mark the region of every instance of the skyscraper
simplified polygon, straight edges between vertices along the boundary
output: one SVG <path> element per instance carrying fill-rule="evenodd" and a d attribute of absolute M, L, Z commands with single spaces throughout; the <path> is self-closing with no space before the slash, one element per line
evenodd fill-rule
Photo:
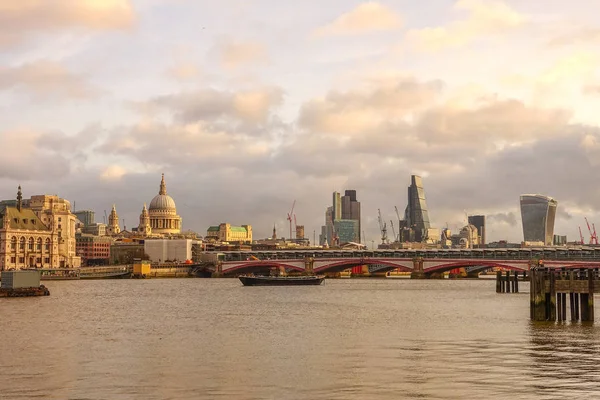
<path fill-rule="evenodd" d="M 336 220 L 342 219 L 342 205 L 341 196 L 339 192 L 333 192 L 333 197 L 332 201 L 333 205 L 333 219 Z"/>
<path fill-rule="evenodd" d="M 335 245 L 348 242 L 360 242 L 361 238 L 360 232 L 360 203 L 356 199 L 356 190 L 346 190 L 344 196 L 341 196 L 339 192 L 333 192 L 332 199 L 332 206 L 328 207 L 325 214 L 325 224 L 322 228 L 320 238 L 321 246 L 326 242 L 330 245 Z"/>
<path fill-rule="evenodd" d="M 537 194 L 520 195 L 520 204 L 524 237 L 524 241 L 529 242 L 542 242 L 546 245 L 552 245 L 553 241 L 554 225 L 557 208 L 557 201 L 550 197 Z"/>
<path fill-rule="evenodd" d="M 485 227 L 485 216 L 483 215 L 471 215 L 473 216 L 468 216 L 468 224 L 474 225 L 477 229 L 479 238 L 479 243 L 482 247 L 486 244 Z"/>
<path fill-rule="evenodd" d="M 357 201 L 356 190 L 345 190 L 345 194 L 341 197 L 342 207 L 342 216 L 341 216 L 343 220 L 352 220 L 357 221 L 355 228 L 355 237 L 354 241 L 361 243 L 361 209 L 360 202 Z"/>
<path fill-rule="evenodd" d="M 406 227 L 414 230 L 415 234 L 414 240 L 417 242 L 423 242 L 427 237 L 427 230 L 430 228 L 430 224 L 425 196 L 421 176 L 411 175 L 411 184 L 408 188 L 408 203 L 405 212 L 405 218 L 404 223 Z"/>

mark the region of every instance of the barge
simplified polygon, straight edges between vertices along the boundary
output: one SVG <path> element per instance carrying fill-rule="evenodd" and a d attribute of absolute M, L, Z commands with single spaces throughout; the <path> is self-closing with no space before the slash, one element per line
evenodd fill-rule
<path fill-rule="evenodd" d="M 51 293 L 44 285 L 40 285 L 40 272 L 33 270 L 17 270 L 13 271 L 2 271 L 0 275 L 1 284 L 0 285 L 0 297 L 22 297 L 43 296 L 47 296 Z"/>
<path fill-rule="evenodd" d="M 324 276 L 259 276 L 243 275 L 238 277 L 244 286 L 280 286 L 303 285 L 320 285 L 326 277 Z"/>

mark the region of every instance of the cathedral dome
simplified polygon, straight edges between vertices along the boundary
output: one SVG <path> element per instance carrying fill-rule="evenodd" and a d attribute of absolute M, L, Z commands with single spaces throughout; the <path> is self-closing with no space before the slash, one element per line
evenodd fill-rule
<path fill-rule="evenodd" d="M 159 194 L 154 197 L 151 201 L 148 210 L 151 211 L 165 211 L 169 212 L 176 213 L 176 206 L 173 198 L 167 195 L 166 189 L 166 185 L 164 179 L 164 174 L 163 174 L 160 186 Z"/>
<path fill-rule="evenodd" d="M 159 194 L 153 198 L 151 202 L 148 210 L 171 210 L 176 211 L 176 206 L 174 201 L 171 196 L 165 195 L 161 195 Z"/>

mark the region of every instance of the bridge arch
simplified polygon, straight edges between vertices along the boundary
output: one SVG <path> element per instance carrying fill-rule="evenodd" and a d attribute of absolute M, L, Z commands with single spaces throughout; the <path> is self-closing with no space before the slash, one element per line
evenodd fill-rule
<path fill-rule="evenodd" d="M 384 259 L 366 258 L 360 258 L 362 259 L 350 260 L 352 259 L 329 263 L 313 268 L 315 273 L 334 272 L 339 272 L 353 267 L 365 265 L 384 265 L 390 268 L 382 268 L 378 269 L 378 272 L 384 272 L 396 269 L 405 272 L 410 272 L 414 269 L 396 262 Z"/>
<path fill-rule="evenodd" d="M 267 261 L 265 260 L 263 261 L 253 261 L 243 262 L 234 266 L 227 268 L 222 268 L 222 273 L 225 274 L 249 272 L 256 272 L 270 269 L 271 268 L 284 268 L 287 270 L 292 270 L 300 272 L 304 272 L 304 268 L 294 265 L 289 264 L 282 262 L 278 262 L 278 260 L 271 260 Z"/>
<path fill-rule="evenodd" d="M 501 263 L 490 260 L 485 260 L 468 260 L 455 262 L 445 263 L 424 269 L 424 273 L 442 272 L 446 272 L 456 268 L 473 267 L 481 267 L 481 270 L 496 267 L 505 269 L 509 270 L 520 271 L 524 271 L 528 269 L 526 265 L 521 266 L 506 264 Z"/>

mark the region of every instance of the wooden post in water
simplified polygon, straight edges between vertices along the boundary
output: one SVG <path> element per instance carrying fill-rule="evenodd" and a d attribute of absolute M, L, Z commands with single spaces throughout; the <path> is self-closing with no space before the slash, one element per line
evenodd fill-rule
<path fill-rule="evenodd" d="M 496 289 L 497 294 L 502 292 L 502 273 L 501 271 L 497 271 Z"/>
<path fill-rule="evenodd" d="M 506 271 L 506 293 L 510 293 L 511 291 L 510 273 L 510 271 Z"/>
<path fill-rule="evenodd" d="M 594 280 L 596 274 L 596 270 L 594 269 L 589 269 L 588 272 L 588 321 L 594 321 Z"/>
<path fill-rule="evenodd" d="M 514 292 L 517 293 L 519 292 L 518 281 L 518 271 L 515 271 L 514 274 Z"/>
<path fill-rule="evenodd" d="M 554 270 L 548 269 L 550 285 L 549 283 L 549 293 L 546 294 L 546 298 L 548 303 L 547 306 L 549 312 L 546 315 L 546 320 L 556 321 L 557 313 L 557 309 L 556 304 L 557 306 L 556 289 L 556 274 Z M 545 284 L 542 290 L 546 291 L 545 290 Z"/>

